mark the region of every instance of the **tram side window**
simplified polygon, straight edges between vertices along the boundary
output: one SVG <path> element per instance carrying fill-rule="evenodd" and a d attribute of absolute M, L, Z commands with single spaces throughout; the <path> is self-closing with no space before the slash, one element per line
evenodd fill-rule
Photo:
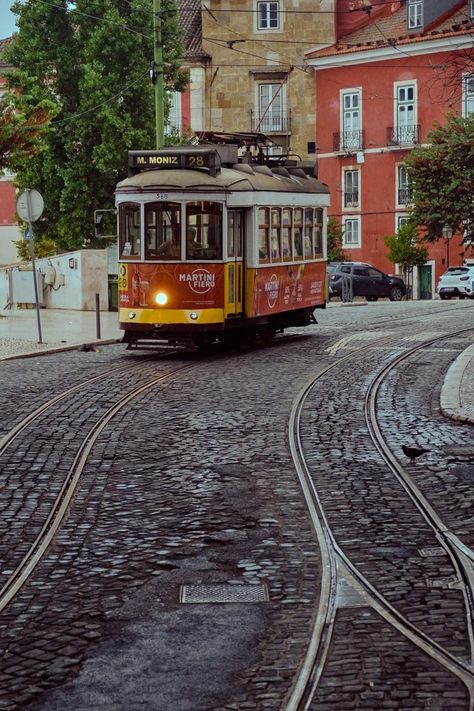
<path fill-rule="evenodd" d="M 271 243 L 271 258 L 273 262 L 277 262 L 281 261 L 281 248 L 280 244 L 281 240 L 281 212 L 280 208 L 271 208 L 271 231 L 270 235 Z"/>
<path fill-rule="evenodd" d="M 242 238 L 243 233 L 242 222 L 242 215 L 241 211 L 235 210 L 228 210 L 227 215 L 227 256 L 231 258 L 237 257 L 238 258 L 242 257 L 242 247 L 243 243 Z"/>
<path fill-rule="evenodd" d="M 291 208 L 284 208 L 282 211 L 281 244 L 282 250 L 282 259 L 285 261 L 290 261 L 292 257 L 291 252 L 291 239 L 292 217 L 292 212 Z"/>
<path fill-rule="evenodd" d="M 313 259 L 313 208 L 306 208 L 304 211 L 304 240 L 303 238 L 304 255 L 305 259 Z"/>
<path fill-rule="evenodd" d="M 303 210 L 300 208 L 295 208 L 293 216 L 294 220 L 293 233 L 294 257 L 294 261 L 303 260 Z"/>
<path fill-rule="evenodd" d="M 315 258 L 323 258 L 323 209 L 315 209 L 314 214 L 315 214 L 314 225 L 314 238 Z"/>
<path fill-rule="evenodd" d="M 163 203 L 149 203 L 145 205 L 145 259 L 180 259 L 181 255 L 181 238 L 180 205 L 176 203 Z"/>
<path fill-rule="evenodd" d="M 270 212 L 269 208 L 259 208 L 258 213 L 258 223 L 259 245 L 259 263 L 265 263 L 269 261 L 269 233 L 270 223 L 269 225 Z"/>
<path fill-rule="evenodd" d="M 133 203 L 122 203 L 119 208 L 119 256 L 123 259 L 140 259 L 140 231 L 141 226 L 140 217 L 140 205 Z"/>
<path fill-rule="evenodd" d="M 222 259 L 222 214 L 223 208 L 221 203 L 210 202 L 206 201 L 186 203 L 186 259 L 195 260 L 218 260 Z"/>

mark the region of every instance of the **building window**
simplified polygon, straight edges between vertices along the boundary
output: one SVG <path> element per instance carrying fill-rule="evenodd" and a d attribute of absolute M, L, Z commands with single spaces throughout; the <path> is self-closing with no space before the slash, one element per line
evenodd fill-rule
<path fill-rule="evenodd" d="M 463 117 L 468 117 L 469 115 L 474 113 L 474 75 L 463 76 L 463 90 L 462 109 L 462 113 Z"/>
<path fill-rule="evenodd" d="M 345 218 L 343 226 L 344 226 L 343 245 L 345 247 L 360 247 L 360 227 L 359 218 Z"/>
<path fill-rule="evenodd" d="M 279 132 L 284 130 L 284 103 L 283 88 L 282 84 L 258 84 L 258 131 L 264 132 Z"/>
<path fill-rule="evenodd" d="M 394 134 L 393 138 L 396 145 L 412 145 L 418 142 L 417 110 L 416 101 L 416 85 L 414 84 L 396 86 L 395 126 Z"/>
<path fill-rule="evenodd" d="M 362 147 L 361 140 L 361 111 L 360 90 L 352 90 L 350 91 L 344 91 L 341 96 L 342 133 L 341 138 L 341 150 L 358 150 Z"/>
<path fill-rule="evenodd" d="M 279 2 L 257 2 L 257 26 L 258 30 L 275 30 L 280 29 L 279 10 Z"/>
<path fill-rule="evenodd" d="M 398 230 L 409 222 L 410 218 L 408 215 L 398 215 L 397 218 L 397 223 L 396 228 L 397 226 L 397 232 L 399 231 Z"/>
<path fill-rule="evenodd" d="M 423 16 L 423 0 L 408 0 L 407 13 L 408 11 L 408 29 L 418 28 L 422 26 Z"/>
<path fill-rule="evenodd" d="M 359 206 L 359 170 L 356 169 L 344 170 L 344 197 L 343 202 L 344 208 L 353 208 Z"/>
<path fill-rule="evenodd" d="M 176 91 L 167 93 L 169 104 L 169 109 L 168 118 L 165 129 L 166 134 L 169 135 L 173 133 L 181 133 L 182 126 L 181 117 L 181 93 Z"/>
<path fill-rule="evenodd" d="M 470 0 L 469 3 L 469 19 L 473 20 L 474 18 L 474 0 Z"/>
<path fill-rule="evenodd" d="M 411 188 L 409 182 L 409 176 L 407 168 L 403 165 L 399 165 L 397 169 L 397 181 L 398 185 L 397 192 L 397 205 L 406 205 L 410 204 L 412 197 L 412 193 Z"/>

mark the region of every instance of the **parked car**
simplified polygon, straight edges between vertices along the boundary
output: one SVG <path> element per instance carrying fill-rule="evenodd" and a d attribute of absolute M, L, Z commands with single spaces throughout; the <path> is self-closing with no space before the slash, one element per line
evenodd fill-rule
<path fill-rule="evenodd" d="M 352 296 L 365 296 L 368 301 L 376 301 L 380 298 L 387 297 L 392 301 L 400 301 L 406 296 L 406 287 L 404 281 L 400 277 L 387 275 L 369 264 L 360 262 L 343 262 L 335 263 L 329 262 L 328 266 L 329 288 L 329 296 L 338 296 L 346 300 L 352 300 Z"/>
<path fill-rule="evenodd" d="M 450 299 L 454 296 L 461 298 L 474 298 L 474 265 L 462 265 L 464 266 L 450 267 L 440 278 L 437 287 L 437 292 L 441 299 Z"/>

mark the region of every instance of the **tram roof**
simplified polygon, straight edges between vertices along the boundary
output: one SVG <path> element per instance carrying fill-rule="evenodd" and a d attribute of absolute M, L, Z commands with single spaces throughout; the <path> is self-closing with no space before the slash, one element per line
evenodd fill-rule
<path fill-rule="evenodd" d="M 138 173 L 119 182 L 116 189 L 116 193 L 143 192 L 154 191 L 164 188 L 178 192 L 182 191 L 231 192 L 251 192 L 255 191 L 295 193 L 329 193 L 329 189 L 326 184 L 312 177 L 304 175 L 303 171 L 293 173 L 277 168 L 278 174 L 263 166 L 240 164 L 231 168 L 223 168 L 214 177 L 205 171 L 184 169 L 164 169 L 148 170 Z"/>

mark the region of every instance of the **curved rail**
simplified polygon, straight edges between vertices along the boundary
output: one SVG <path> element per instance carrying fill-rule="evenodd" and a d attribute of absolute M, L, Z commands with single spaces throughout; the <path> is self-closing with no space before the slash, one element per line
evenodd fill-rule
<path fill-rule="evenodd" d="M 171 379 L 185 370 L 193 368 L 193 364 L 185 364 L 169 373 L 163 374 L 133 389 L 107 410 L 88 432 L 78 450 L 72 464 L 46 520 L 32 545 L 22 560 L 12 573 L 0 591 L 0 613 L 9 604 L 31 575 L 43 556 L 64 519 L 89 455 L 96 440 L 115 415 L 132 400 L 143 392 L 158 384 Z M 34 419 L 33 415 L 38 416 L 48 409 L 46 405 L 33 413 L 28 419 L 28 424 Z M 66 392 L 57 397 L 54 402 L 66 396 Z M 70 390 L 75 391 L 77 387 Z M 26 427 L 25 423 L 22 428 Z"/>
<path fill-rule="evenodd" d="M 470 710 L 474 709 L 474 679 L 472 662 L 468 666 L 445 650 L 402 616 L 358 571 L 337 544 L 329 525 L 306 463 L 299 430 L 301 415 L 307 396 L 320 378 L 355 355 L 386 341 L 388 337 L 378 339 L 341 357 L 335 362 L 327 366 L 308 382 L 294 401 L 289 422 L 289 444 L 295 467 L 321 551 L 322 565 L 321 595 L 318 612 L 313 625 L 307 651 L 291 693 L 285 706 L 285 711 L 308 711 L 328 654 L 335 613 L 335 594 L 339 577 L 345 577 L 374 609 L 415 644 L 463 681 L 470 693 Z M 379 452 L 393 471 L 399 476 L 407 491 L 411 493 L 420 509 L 429 522 L 439 521 L 439 529 L 444 548 L 449 552 L 457 570 L 461 571 L 468 586 L 468 592 L 465 597 L 469 618 L 469 634 L 472 651 L 473 646 L 471 597 L 473 577 L 464 560 L 474 560 L 474 553 L 468 549 L 449 532 L 428 504 L 424 509 L 424 500 L 416 485 L 401 474 L 402 465 L 388 448 L 376 421 L 375 403 L 378 387 L 391 369 L 417 351 L 439 341 L 471 331 L 473 327 L 461 329 L 430 339 L 410 348 L 397 356 L 379 372 L 370 385 L 366 398 L 367 425 Z"/>

